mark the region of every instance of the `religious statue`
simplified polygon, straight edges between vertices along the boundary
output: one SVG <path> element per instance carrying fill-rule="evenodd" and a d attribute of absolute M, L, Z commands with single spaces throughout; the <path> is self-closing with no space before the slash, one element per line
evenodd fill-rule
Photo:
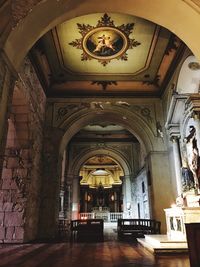
<path fill-rule="evenodd" d="M 184 156 L 182 159 L 182 166 L 181 170 L 182 174 L 182 186 L 183 192 L 185 192 L 191 190 L 193 187 L 194 189 L 194 181 L 193 174 L 188 165 L 188 162 L 186 157 Z"/>
<path fill-rule="evenodd" d="M 187 150 L 188 160 L 188 165 L 189 169 L 187 172 L 186 168 L 185 170 L 183 170 L 185 177 L 188 181 L 188 177 L 190 180 L 190 173 L 189 171 L 190 170 L 193 176 L 194 183 L 194 187 L 197 194 L 199 194 L 200 192 L 200 184 L 199 180 L 200 176 L 200 165 L 199 152 L 197 147 L 196 130 L 194 126 L 190 126 L 190 134 L 185 138 Z"/>

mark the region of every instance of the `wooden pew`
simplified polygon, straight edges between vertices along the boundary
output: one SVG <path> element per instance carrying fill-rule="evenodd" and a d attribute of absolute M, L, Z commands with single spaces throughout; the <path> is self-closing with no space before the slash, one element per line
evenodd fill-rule
<path fill-rule="evenodd" d="M 134 237 L 144 237 L 145 234 L 160 234 L 160 228 L 161 224 L 159 221 L 148 219 L 118 219 L 118 224 L 117 228 L 118 238 L 120 239 L 124 237 L 124 236 L 131 235 Z"/>
<path fill-rule="evenodd" d="M 88 219 L 84 220 L 72 220 L 71 223 L 71 241 L 75 240 L 81 242 L 89 242 L 94 241 L 101 242 L 104 240 L 103 231 L 104 225 L 104 221 L 101 219 Z"/>

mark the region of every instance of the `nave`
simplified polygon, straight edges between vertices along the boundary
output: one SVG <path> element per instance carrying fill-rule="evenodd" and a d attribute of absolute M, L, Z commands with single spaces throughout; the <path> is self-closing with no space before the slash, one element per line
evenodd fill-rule
<path fill-rule="evenodd" d="M 40 243 L 34 244 L 12 245 L 1 245 L 0 252 L 0 266 L 3 267 L 68 267 L 66 266 L 75 267 L 89 267 L 93 266 L 98 267 L 190 267 L 189 260 L 187 255 L 157 256 L 156 257 L 136 243 L 132 242 L 124 241 L 119 242 L 116 237 L 116 232 L 111 229 L 105 229 L 104 234 L 105 239 L 104 242 L 96 243 L 72 243 L 68 242 L 64 243 Z"/>

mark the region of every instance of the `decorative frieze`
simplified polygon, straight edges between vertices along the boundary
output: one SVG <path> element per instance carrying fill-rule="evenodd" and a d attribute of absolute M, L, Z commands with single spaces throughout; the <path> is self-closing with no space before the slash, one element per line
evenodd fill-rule
<path fill-rule="evenodd" d="M 58 107 L 55 106 L 55 116 L 54 118 L 56 122 L 57 122 L 61 121 L 64 117 L 69 116 L 73 113 L 85 108 L 88 108 L 90 106 L 89 103 L 71 103 L 69 104 L 65 104 L 64 106 Z"/>
<path fill-rule="evenodd" d="M 129 102 L 128 100 L 126 101 L 119 100 L 115 101 L 109 99 L 105 101 L 86 101 L 84 100 L 80 102 L 74 101 L 69 101 L 65 103 L 63 102 L 60 103 L 56 101 L 48 111 L 49 112 L 46 116 L 51 119 L 51 112 L 53 115 L 52 126 L 58 127 L 66 120 L 70 117 L 74 116 L 80 112 L 84 112 L 95 110 L 107 111 L 109 110 L 113 111 L 114 110 L 122 112 L 123 108 L 125 113 L 126 109 L 129 113 L 130 117 L 132 112 L 134 116 L 137 115 L 146 121 L 152 129 L 156 137 L 160 137 L 161 131 L 159 135 L 158 133 L 161 129 L 161 122 L 156 120 L 156 114 L 154 105 L 137 105 Z M 49 102 L 49 106 L 50 104 L 52 102 Z M 159 122 L 159 127 L 157 126 Z"/>

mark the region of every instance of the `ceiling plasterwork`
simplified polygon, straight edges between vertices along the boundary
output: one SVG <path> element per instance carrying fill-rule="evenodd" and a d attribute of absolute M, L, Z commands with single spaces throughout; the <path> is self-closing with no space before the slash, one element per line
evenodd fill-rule
<path fill-rule="evenodd" d="M 97 155 L 93 157 L 88 160 L 87 161 L 85 164 L 86 165 L 117 165 L 117 164 L 112 158 L 105 155 Z"/>
<path fill-rule="evenodd" d="M 92 26 L 88 24 L 83 24 L 77 23 L 77 27 L 79 30 L 79 32 L 82 36 L 82 38 L 73 41 L 68 44 L 72 46 L 82 50 L 81 59 L 82 61 L 94 59 L 98 60 L 105 67 L 111 60 L 116 59 L 120 59 L 125 61 L 128 60 L 128 54 L 125 52 L 129 49 L 132 49 L 142 44 L 134 39 L 129 38 L 129 36 L 133 31 L 134 23 L 130 23 L 119 25 L 121 26 L 116 26 L 110 16 L 105 13 L 98 22 L 96 26 Z"/>
<path fill-rule="evenodd" d="M 57 26 L 52 32 L 52 36 L 47 36 L 54 41 L 57 51 L 60 65 L 69 73 L 79 75 L 86 79 L 86 75 L 92 75 L 94 80 L 96 76 L 103 75 L 116 75 L 120 76 L 127 75 L 134 75 L 141 72 L 149 66 L 155 46 L 158 40 L 159 30 L 160 28 L 155 24 L 145 20 L 133 16 L 113 13 L 109 15 L 116 24 L 121 26 L 117 27 L 109 27 L 109 29 L 116 29 L 124 35 L 124 46 L 122 46 L 122 51 L 127 52 L 123 59 L 127 58 L 128 60 L 119 61 L 115 59 L 116 55 L 112 55 L 113 59 L 105 68 L 104 64 L 99 64 L 98 60 L 81 60 L 81 57 L 85 59 L 89 59 L 89 55 L 87 57 L 85 52 L 86 42 L 91 33 L 93 38 L 93 31 L 104 28 L 103 26 L 97 28 L 99 17 L 104 15 L 97 13 L 79 17 L 69 20 Z M 159 42 L 159 44 L 161 50 L 163 45 L 167 46 L 169 34 Z M 80 49 L 75 49 L 71 42 L 76 39 Z M 102 56 L 98 56 L 95 58 L 103 61 L 106 58 Z M 86 53 L 91 55 L 95 56 L 88 48 Z M 138 46 L 134 49 L 128 49 L 130 45 L 132 48 L 134 45 Z M 80 39 L 81 32 L 86 37 Z M 76 28 L 78 24 L 81 29 Z M 131 30 L 134 24 L 134 31 Z M 83 24 L 86 20 L 87 23 Z M 125 30 L 127 26 L 128 30 Z M 109 55 L 107 58 L 109 61 Z"/>
<path fill-rule="evenodd" d="M 156 125 L 157 121 L 156 117 L 155 108 L 153 104 L 140 104 L 140 105 L 126 101 L 108 99 L 105 101 L 95 101 L 91 100 L 79 102 L 70 100 L 72 101 L 69 103 L 61 102 L 57 102 L 53 104 L 53 110 L 49 111 L 53 114 L 51 123 L 55 127 L 64 127 L 65 121 L 73 116 L 77 113 L 79 115 L 85 112 L 92 111 L 101 111 L 102 113 L 105 111 L 114 110 L 122 112 L 124 115 L 127 111 L 134 114 L 138 116 L 147 123 L 152 130 L 156 137 L 157 133 L 157 127 Z M 108 126 L 108 122 L 106 120 L 100 124 L 100 123 L 93 122 L 94 125 Z M 123 118 L 126 122 L 127 118 L 125 114 Z M 110 126 L 110 121 L 109 124 Z"/>
<path fill-rule="evenodd" d="M 184 45 L 179 39 L 166 29 L 144 19 L 130 15 L 115 13 L 104 14 L 100 13 L 96 13 L 73 18 L 58 25 L 42 37 L 32 49 L 31 54 L 33 61 L 37 67 L 46 90 L 47 95 L 52 97 L 73 96 L 98 96 L 113 95 L 122 96 L 136 95 L 155 96 L 160 95 L 168 79 L 173 71 L 172 67 Z"/>

